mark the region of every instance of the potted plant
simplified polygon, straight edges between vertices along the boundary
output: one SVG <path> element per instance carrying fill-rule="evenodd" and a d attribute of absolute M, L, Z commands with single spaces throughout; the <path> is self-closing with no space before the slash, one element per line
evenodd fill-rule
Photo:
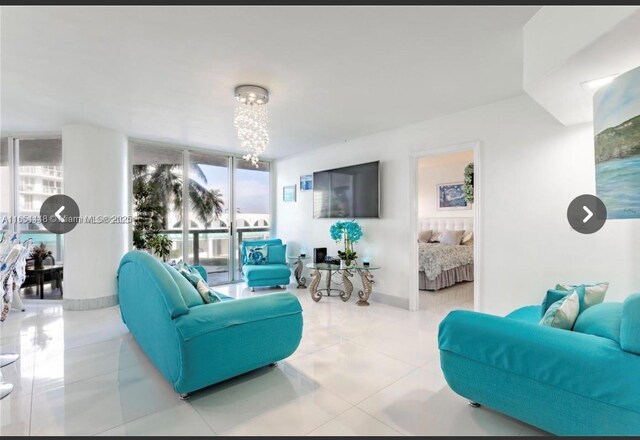
<path fill-rule="evenodd" d="M 162 234 L 155 234 L 148 238 L 147 242 L 153 253 L 157 255 L 165 262 L 167 258 L 170 254 L 172 245 L 172 240 L 167 237 L 169 236 Z"/>
<path fill-rule="evenodd" d="M 474 163 L 470 163 L 465 167 L 464 174 L 464 184 L 463 188 L 465 200 L 469 203 L 474 203 Z"/>
<path fill-rule="evenodd" d="M 344 251 L 338 251 L 338 256 L 348 268 L 357 258 L 357 254 L 353 247 L 353 245 L 359 241 L 363 234 L 361 227 L 354 219 L 350 221 L 339 221 L 332 225 L 330 229 L 330 237 L 338 243 L 342 241 L 344 244 Z"/>
<path fill-rule="evenodd" d="M 34 260 L 34 269 L 43 269 L 43 260 L 48 257 L 52 256 L 52 251 L 48 250 L 46 244 L 42 243 L 38 246 L 34 246 L 29 256 Z"/>

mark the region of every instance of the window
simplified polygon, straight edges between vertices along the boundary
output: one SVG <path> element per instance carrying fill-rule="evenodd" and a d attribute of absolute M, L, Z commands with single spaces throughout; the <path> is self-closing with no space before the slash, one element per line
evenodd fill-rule
<path fill-rule="evenodd" d="M 21 176 L 20 179 L 20 191 L 21 193 L 34 191 L 35 182 L 35 178 L 33 177 Z"/>
<path fill-rule="evenodd" d="M 166 235 L 173 241 L 168 260 L 184 260 L 190 263 L 205 266 L 210 284 L 221 284 L 240 279 L 239 247 L 242 241 L 269 237 L 270 211 L 270 162 L 260 162 L 258 169 L 241 159 L 218 153 L 184 148 L 156 145 L 142 141 L 132 140 L 130 144 L 132 161 L 132 211 L 134 215 L 133 242 L 135 248 L 150 249 L 152 243 L 145 239 L 146 231 L 151 231 L 150 237 L 157 233 Z M 183 169 L 189 170 L 187 176 L 188 188 L 183 188 Z"/>
<path fill-rule="evenodd" d="M 27 210 L 33 210 L 33 195 L 31 194 L 24 194 L 22 195 L 21 195 L 23 207 Z"/>

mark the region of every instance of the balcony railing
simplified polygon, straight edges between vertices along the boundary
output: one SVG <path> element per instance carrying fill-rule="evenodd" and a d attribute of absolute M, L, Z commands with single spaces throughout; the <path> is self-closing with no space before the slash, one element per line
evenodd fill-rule
<path fill-rule="evenodd" d="M 196 264 L 204 266 L 208 273 L 210 284 L 222 284 L 228 282 L 233 278 L 241 278 L 240 245 L 243 241 L 264 239 L 269 238 L 270 227 L 242 227 L 237 229 L 237 251 L 235 257 L 237 273 L 233 277 L 229 275 L 230 267 L 229 240 L 231 231 L 227 228 L 193 229 L 188 232 L 189 240 L 186 253 L 190 264 Z M 184 245 L 182 231 L 178 230 L 165 230 L 160 232 L 166 234 L 173 242 L 172 250 L 168 260 L 178 260 L 182 259 Z"/>

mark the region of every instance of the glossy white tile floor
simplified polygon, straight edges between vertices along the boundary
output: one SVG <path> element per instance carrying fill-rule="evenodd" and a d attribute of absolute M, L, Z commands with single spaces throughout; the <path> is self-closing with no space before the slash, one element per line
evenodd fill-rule
<path fill-rule="evenodd" d="M 58 303 L 50 301 L 29 301 L 26 313 L 13 312 L 1 326 L 1 351 L 22 353 L 19 362 L 2 369 L 5 380 L 17 385 L 14 393 L 0 402 L 1 435 L 332 435 L 536 435 L 542 432 L 484 408 L 472 409 L 448 388 L 440 372 L 436 339 L 438 324 L 448 310 L 440 305 L 436 312 L 425 310 L 410 312 L 376 303 L 367 308 L 357 307 L 354 300 L 344 304 L 339 298 L 323 298 L 320 303 L 311 302 L 307 290 L 291 289 L 303 305 L 305 322 L 303 340 L 297 352 L 274 368 L 267 367 L 197 392 L 188 402 L 181 401 L 142 353 L 121 321 L 118 307 L 86 312 L 68 312 Z M 251 295 L 243 285 L 231 285 L 218 290 L 236 296 Z"/>

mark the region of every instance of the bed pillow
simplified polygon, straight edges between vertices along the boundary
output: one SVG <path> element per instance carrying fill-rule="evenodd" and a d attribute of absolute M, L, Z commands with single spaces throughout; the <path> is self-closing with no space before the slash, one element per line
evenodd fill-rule
<path fill-rule="evenodd" d="M 444 233 L 441 233 L 443 232 L 433 231 L 431 238 L 429 240 L 430 243 L 439 243 L 442 235 Z"/>
<path fill-rule="evenodd" d="M 544 326 L 548 326 L 567 330 L 571 330 L 579 314 L 580 306 L 579 298 L 577 292 L 570 293 L 571 294 L 552 304 L 544 315 L 539 324 Z"/>
<path fill-rule="evenodd" d="M 604 299 L 609 286 L 608 282 L 599 283 L 590 285 L 582 285 L 585 289 L 584 298 L 581 299 L 581 311 L 596 304 L 602 303 Z M 556 289 L 569 292 L 579 286 L 577 285 L 557 284 Z"/>
<path fill-rule="evenodd" d="M 433 231 L 431 230 L 425 230 L 427 231 L 422 231 L 418 233 L 418 241 L 426 243 L 430 241 L 433 235 Z"/>
<path fill-rule="evenodd" d="M 460 245 L 461 241 L 464 231 L 456 231 L 448 230 L 443 232 L 440 241 L 441 244 L 450 245 Z"/>

